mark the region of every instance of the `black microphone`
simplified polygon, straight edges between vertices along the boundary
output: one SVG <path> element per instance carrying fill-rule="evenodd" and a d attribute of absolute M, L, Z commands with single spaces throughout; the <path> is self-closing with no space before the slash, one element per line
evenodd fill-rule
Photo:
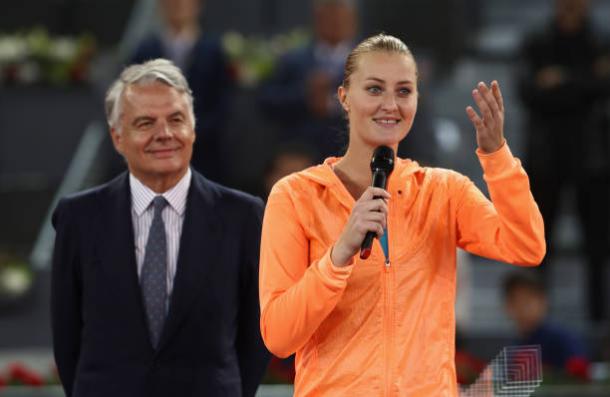
<path fill-rule="evenodd" d="M 380 146 L 375 149 L 370 164 L 373 180 L 371 186 L 386 189 L 387 185 L 387 181 L 394 168 L 394 150 L 386 146 Z M 376 237 L 376 232 L 368 231 L 361 245 L 360 258 L 362 259 L 366 259 L 370 256 L 373 239 Z M 380 196 L 373 197 L 376 199 L 382 198 Z"/>

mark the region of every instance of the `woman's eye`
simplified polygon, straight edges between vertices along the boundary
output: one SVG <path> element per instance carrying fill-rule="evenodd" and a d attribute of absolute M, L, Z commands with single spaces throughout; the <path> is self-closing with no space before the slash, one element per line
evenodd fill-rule
<path fill-rule="evenodd" d="M 407 88 L 400 88 L 399 91 L 399 95 L 404 96 L 406 96 L 410 94 L 411 93 L 411 89 Z"/>
<path fill-rule="evenodd" d="M 367 88 L 367 91 L 372 94 L 378 94 L 382 92 L 382 89 L 378 86 L 372 86 Z"/>

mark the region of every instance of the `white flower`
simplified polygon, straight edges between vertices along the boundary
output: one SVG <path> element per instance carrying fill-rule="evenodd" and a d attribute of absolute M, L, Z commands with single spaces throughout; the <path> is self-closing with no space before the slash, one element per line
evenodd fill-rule
<path fill-rule="evenodd" d="M 4 64 L 16 62 L 22 60 L 28 56 L 28 50 L 24 38 L 7 36 L 5 37 L 0 37 L 0 64 Z"/>
<path fill-rule="evenodd" d="M 13 266 L 9 266 L 3 270 L 5 271 L 0 272 L 0 288 L 6 292 L 12 295 L 20 295 L 24 293 L 30 287 L 32 280 L 30 275 L 26 269 L 18 267 Z"/>
<path fill-rule="evenodd" d="M 78 46 L 75 40 L 63 37 L 53 40 L 51 44 L 50 55 L 53 59 L 61 61 L 69 61 L 74 58 L 78 50 Z"/>

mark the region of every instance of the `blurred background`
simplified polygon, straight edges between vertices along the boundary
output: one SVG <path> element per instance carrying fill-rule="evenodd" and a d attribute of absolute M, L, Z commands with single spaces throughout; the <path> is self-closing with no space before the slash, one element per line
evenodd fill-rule
<path fill-rule="evenodd" d="M 506 345 L 541 343 L 546 378 L 536 396 L 610 396 L 610 273 L 608 269 L 610 89 L 610 0 L 355 0 L 351 1 L 279 0 L 23 0 L 4 5 L 0 18 L 0 396 L 62 396 L 52 358 L 49 307 L 49 270 L 54 234 L 48 218 L 59 197 L 107 181 L 125 168 L 111 145 L 102 107 L 105 90 L 126 64 L 161 56 L 171 58 L 184 70 L 194 92 L 199 135 L 192 164 L 212 180 L 265 197 L 273 183 L 282 176 L 320 161 L 325 156 L 340 154 L 347 130 L 333 94 L 341 78 L 342 60 L 361 38 L 383 31 L 405 40 L 418 61 L 420 102 L 414 127 L 398 152 L 425 165 L 452 168 L 470 177 L 482 190 L 486 191 L 475 152 L 475 134 L 463 109 L 473 101 L 470 94 L 477 82 L 498 79 L 503 90 L 506 110 L 505 134 L 513 153 L 523 161 L 547 227 L 549 250 L 543 266 L 512 283 L 514 267 L 460 253 L 458 261 L 458 375 L 465 386 Z M 259 395 L 290 395 L 293 362 L 273 360 Z M 539 307 L 537 324 L 550 324 L 552 332 L 533 335 L 513 306 L 516 301 L 523 307 Z"/>

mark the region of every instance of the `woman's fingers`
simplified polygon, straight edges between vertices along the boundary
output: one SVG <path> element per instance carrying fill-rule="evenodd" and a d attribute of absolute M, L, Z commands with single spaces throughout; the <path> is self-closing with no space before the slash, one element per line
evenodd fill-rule
<path fill-rule="evenodd" d="M 382 199 L 372 199 L 370 200 L 361 202 L 359 205 L 363 210 L 364 211 L 371 211 L 382 212 L 387 214 L 388 212 L 388 206 L 386 201 Z"/>
<path fill-rule="evenodd" d="M 480 82 L 472 92 L 473 98 L 479 110 L 478 114 L 471 105 L 466 108 L 467 115 L 479 133 L 485 133 L 488 129 L 492 131 L 497 129 L 499 125 L 503 123 L 504 113 L 504 104 L 500 88 L 498 82 L 494 79 L 489 88 L 484 82 Z"/>
<path fill-rule="evenodd" d="M 383 228 L 387 227 L 386 226 L 386 215 L 380 212 L 370 212 L 362 215 L 361 221 L 364 223 L 374 223 L 381 226 Z"/>
<path fill-rule="evenodd" d="M 499 110 L 504 113 L 504 106 L 503 97 L 500 89 L 499 84 L 495 79 L 492 83 L 492 91 L 497 103 L 498 103 Z"/>
<path fill-rule="evenodd" d="M 387 225 L 388 206 L 387 202 L 391 197 L 389 193 L 382 188 L 368 187 L 357 201 L 354 206 L 347 224 L 344 228 L 331 253 L 331 258 L 334 263 L 343 266 L 359 249 L 365 235 L 369 232 L 375 233 L 378 237 L 382 236 Z"/>
<path fill-rule="evenodd" d="M 493 116 L 492 111 L 486 100 L 483 96 L 482 92 L 478 89 L 474 89 L 472 93 L 473 98 L 477 106 L 483 122 L 486 126 L 490 126 L 493 121 L 494 117 Z"/>
<path fill-rule="evenodd" d="M 479 109 L 478 114 L 472 106 L 466 107 L 466 113 L 476 129 L 477 143 L 482 150 L 487 153 L 493 152 L 499 148 L 504 140 L 503 135 L 504 113 L 504 104 L 501 91 L 498 82 L 494 79 L 489 87 L 483 82 L 479 83 L 472 93 L 475 102 Z"/>
<path fill-rule="evenodd" d="M 468 106 L 466 109 L 467 114 L 469 118 L 475 127 L 476 130 L 480 130 L 480 129 L 484 128 L 484 124 L 482 120 L 476 112 L 472 107 L 473 106 Z"/>
<path fill-rule="evenodd" d="M 369 187 L 363 194 L 354 207 L 353 212 L 354 221 L 360 233 L 365 233 L 369 231 L 372 231 L 380 235 L 379 231 L 386 227 L 386 220 L 388 213 L 388 206 L 386 199 L 390 197 L 388 192 L 380 188 Z"/>
<path fill-rule="evenodd" d="M 495 119 L 500 115 L 500 109 L 498 103 L 490 88 L 488 88 L 486 84 L 480 81 L 478 88 L 492 113 L 492 117 Z"/>
<path fill-rule="evenodd" d="M 372 199 L 376 197 L 380 197 L 387 200 L 391 198 L 391 195 L 385 190 L 381 188 L 371 186 L 367 188 L 358 201 L 367 201 Z"/>

